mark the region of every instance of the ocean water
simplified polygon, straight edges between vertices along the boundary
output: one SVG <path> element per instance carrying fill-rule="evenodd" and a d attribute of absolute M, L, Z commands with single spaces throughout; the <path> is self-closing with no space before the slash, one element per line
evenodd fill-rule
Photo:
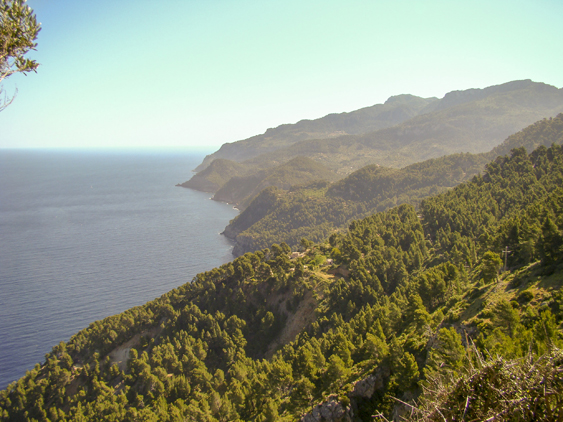
<path fill-rule="evenodd" d="M 190 171 L 201 162 L 203 155 L 185 151 L 112 151 L 0 150 L 0 390 L 22 376 L 37 363 L 44 361 L 44 356 L 54 346 L 94 321 L 147 302 L 192 279 L 198 273 L 213 268 L 231 260 L 232 245 L 220 233 L 237 212 L 231 206 L 210 200 L 208 194 L 174 186 L 192 177 Z"/>

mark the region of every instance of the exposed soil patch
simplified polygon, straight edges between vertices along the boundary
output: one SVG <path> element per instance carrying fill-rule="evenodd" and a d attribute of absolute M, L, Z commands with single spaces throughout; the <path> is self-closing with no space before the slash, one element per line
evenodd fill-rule
<path fill-rule="evenodd" d="M 153 328 L 136 335 L 126 342 L 116 348 L 107 355 L 110 357 L 110 366 L 116 363 L 121 371 L 125 371 L 129 357 L 129 353 L 131 349 L 140 345 L 141 336 L 145 336 L 154 337 L 159 333 L 159 328 Z"/>
<path fill-rule="evenodd" d="M 279 346 L 287 344 L 295 339 L 296 336 L 309 324 L 315 320 L 315 313 L 316 301 L 313 296 L 313 291 L 308 291 L 299 304 L 295 313 L 289 313 L 285 326 L 279 336 L 270 345 L 265 355 L 266 358 L 270 359 Z"/>

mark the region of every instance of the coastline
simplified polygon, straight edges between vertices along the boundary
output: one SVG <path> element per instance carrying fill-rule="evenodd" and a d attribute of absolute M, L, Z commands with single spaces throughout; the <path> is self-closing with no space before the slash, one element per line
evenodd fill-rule
<path fill-rule="evenodd" d="M 229 205 L 208 201 L 209 195 L 194 190 L 184 191 L 173 189 L 174 182 L 185 174 L 186 161 L 193 163 L 201 160 L 200 156 L 188 153 L 128 151 L 0 151 L 3 188 L 0 192 L 0 294 L 3 303 L 0 321 L 0 389 L 23 376 L 26 370 L 31 370 L 55 344 L 64 341 L 93 322 L 145 303 L 189 281 L 199 273 L 212 269 L 232 260 L 234 245 L 231 240 L 219 234 L 237 213 Z"/>

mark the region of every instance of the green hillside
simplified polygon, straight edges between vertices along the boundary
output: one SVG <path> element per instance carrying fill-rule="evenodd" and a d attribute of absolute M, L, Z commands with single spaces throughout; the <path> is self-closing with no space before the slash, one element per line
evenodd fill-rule
<path fill-rule="evenodd" d="M 488 153 L 474 154 L 455 154 L 414 164 L 401 169 L 379 167 L 375 165 L 367 166 L 332 184 L 322 183 L 306 186 L 297 186 L 286 191 L 280 190 L 266 192 L 248 205 L 226 228 L 225 234 L 236 242 L 233 253 L 237 256 L 267 247 L 273 243 L 282 241 L 293 247 L 299 246 L 302 237 L 314 241 L 321 241 L 337 230 L 342 229 L 352 220 L 405 203 L 416 205 L 424 198 L 451 188 L 483 171 L 486 163 L 499 155 L 509 154 L 513 148 L 524 147 L 530 151 L 541 145 L 563 144 L 563 113 L 554 118 L 542 120 L 509 137 L 500 145 Z"/>
<path fill-rule="evenodd" d="M 205 192 L 215 192 L 232 178 L 247 172 L 247 169 L 242 165 L 233 161 L 225 159 L 217 159 L 208 167 L 201 172 L 196 174 L 188 181 L 178 185 L 177 186 L 195 189 Z"/>
<path fill-rule="evenodd" d="M 253 198 L 261 192 L 265 187 L 274 186 L 283 189 L 288 189 L 292 186 L 311 182 L 317 180 L 324 180 L 331 181 L 336 179 L 337 175 L 332 171 L 321 164 L 314 161 L 306 157 L 297 157 L 279 166 L 257 172 L 248 176 L 233 177 L 216 192 L 213 199 L 225 202 L 237 204 L 242 209 L 246 208 Z"/>
<path fill-rule="evenodd" d="M 97 322 L 55 347 L 41 364 L 0 393 L 0 421 L 29 421 L 288 421 L 341 420 L 360 421 L 404 418 L 414 420 L 557 420 L 563 418 L 562 346 L 563 296 L 563 147 L 540 147 L 528 155 L 522 147 L 487 164 L 485 173 L 434 197 L 424 199 L 417 210 L 406 204 L 352 222 L 345 233 L 331 235 L 326 243 L 303 242 L 302 252 L 293 254 L 285 243 L 254 253 L 248 253 L 185 284 L 154 301 Z M 506 269 L 500 252 L 508 249 Z"/>
<path fill-rule="evenodd" d="M 552 118 L 545 118 L 531 125 L 525 129 L 508 137 L 503 143 L 496 147 L 485 156 L 491 160 L 495 158 L 499 155 L 508 155 L 513 148 L 524 147 L 526 150 L 531 151 L 542 145 L 549 146 L 552 144 L 563 144 L 563 114 L 559 114 Z"/>

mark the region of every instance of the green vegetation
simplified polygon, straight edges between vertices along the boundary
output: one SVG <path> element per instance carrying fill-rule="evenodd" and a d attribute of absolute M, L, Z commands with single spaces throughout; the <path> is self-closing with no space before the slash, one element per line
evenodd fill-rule
<path fill-rule="evenodd" d="M 52 349 L 45 361 L 0 393 L 0 421 L 79 421 L 96 420 L 119 421 L 266 421 L 315 420 L 315 414 L 331 415 L 332 420 L 371 420 L 372 416 L 426 420 L 491 420 L 498 418 L 517 420 L 556 420 L 562 417 L 563 391 L 560 374 L 563 369 L 561 324 L 563 320 L 563 147 L 538 148 L 529 155 L 522 147 L 488 164 L 485 173 L 439 195 L 422 200 L 417 210 L 407 203 L 351 223 L 345 233 L 333 233 L 325 244 L 302 240 L 300 253 L 293 253 L 285 242 L 242 256 L 193 280 L 156 300 L 94 324 Z M 508 271 L 497 272 L 504 262 L 499 254 L 508 245 Z M 263 201 L 275 200 L 276 190 L 271 187 Z M 329 188 L 318 184 L 309 194 Z"/>
<path fill-rule="evenodd" d="M 552 144 L 563 145 L 563 114 L 559 113 L 556 117 L 545 118 L 534 123 L 523 130 L 510 136 L 500 145 L 496 147 L 490 152 L 485 154 L 489 162 L 500 155 L 508 155 L 512 149 L 523 147 L 528 151 L 532 151 L 541 145 L 548 147 Z"/>
<path fill-rule="evenodd" d="M 206 192 L 215 192 L 229 180 L 233 177 L 235 177 L 245 172 L 244 166 L 231 160 L 223 159 L 217 159 L 208 167 L 203 171 L 195 175 L 188 181 L 177 186 L 191 188 Z"/>
<path fill-rule="evenodd" d="M 283 189 L 288 189 L 293 185 L 311 182 L 317 180 L 325 180 L 332 181 L 338 178 L 335 173 L 321 164 L 306 157 L 296 157 L 287 162 L 277 166 L 253 172 L 256 168 L 252 167 L 252 171 L 240 164 L 230 160 L 220 159 L 213 161 L 211 165 L 188 181 L 179 185 L 181 187 L 186 187 L 208 192 L 216 192 L 213 199 L 234 204 L 241 208 L 246 208 L 251 201 L 266 187 L 273 186 Z"/>
<path fill-rule="evenodd" d="M 34 50 L 37 45 L 35 41 L 40 30 L 40 24 L 37 23 L 35 15 L 32 9 L 25 4 L 25 0 L 0 0 L 0 83 L 6 78 L 16 73 L 27 73 L 31 71 L 35 71 L 39 65 L 37 62 L 26 57 L 30 50 Z M 8 99 L 1 84 L 0 86 L 0 96 L 4 96 L 0 101 L 0 111 L 4 110 L 15 98 Z"/>
<path fill-rule="evenodd" d="M 333 232 L 335 227 L 342 227 L 353 218 L 366 212 L 366 208 L 361 204 L 349 208 L 346 201 L 326 197 L 325 193 L 329 186 L 328 182 L 316 182 L 304 188 L 298 188 L 285 191 L 272 187 L 268 188 L 261 192 L 241 214 L 233 219 L 224 232 L 227 237 L 237 240 L 232 254 L 240 255 L 248 251 L 254 251 L 268 246 L 275 242 L 282 241 L 292 246 L 297 246 L 304 237 L 314 241 L 325 239 Z"/>
<path fill-rule="evenodd" d="M 273 168 L 262 170 L 248 176 L 233 177 L 218 190 L 212 199 L 236 204 L 243 209 L 247 207 L 250 201 L 264 189 L 269 186 L 274 186 L 283 189 L 288 189 L 292 186 L 311 182 L 317 180 L 324 180 L 331 181 L 336 179 L 337 175 L 329 169 L 322 165 L 306 157 L 296 157 L 288 162 Z"/>
<path fill-rule="evenodd" d="M 452 188 L 462 182 L 468 180 L 485 169 L 485 164 L 501 154 L 508 153 L 514 148 L 523 147 L 532 150 L 541 145 L 563 144 L 563 113 L 554 118 L 542 120 L 509 137 L 491 152 L 479 154 L 455 154 L 414 164 L 401 169 L 384 168 L 373 165 L 364 167 L 345 178 L 333 184 L 318 182 L 305 186 L 296 186 L 286 191 L 271 189 L 262 193 L 227 226 L 225 234 L 236 241 L 234 255 L 240 255 L 267 247 L 273 243 L 282 241 L 293 247 L 297 247 L 303 237 L 319 243 L 335 231 L 344 229 L 351 221 L 405 203 L 415 206 L 424 198 Z"/>

